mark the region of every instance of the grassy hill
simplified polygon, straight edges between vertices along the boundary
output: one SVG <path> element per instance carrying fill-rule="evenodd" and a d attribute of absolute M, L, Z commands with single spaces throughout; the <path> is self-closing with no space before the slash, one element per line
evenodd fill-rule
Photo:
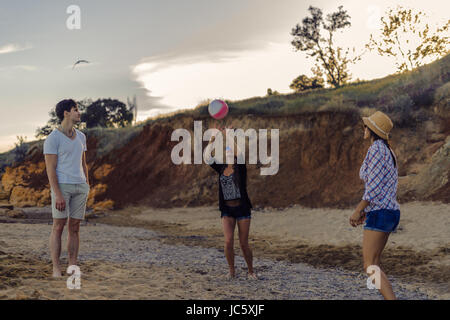
<path fill-rule="evenodd" d="M 379 79 L 349 84 L 340 88 L 313 90 L 306 92 L 253 98 L 237 101 L 227 101 L 231 112 L 223 121 L 237 128 L 280 128 L 280 170 L 275 176 L 260 176 L 259 171 L 260 165 L 249 165 L 249 196 L 257 205 L 281 207 L 298 204 L 314 207 L 349 207 L 360 199 L 363 186 L 358 176 L 359 167 L 368 148 L 367 141 L 362 141 L 361 115 L 367 115 L 378 109 L 385 112 L 394 120 L 392 143 L 399 160 L 399 197 L 400 201 L 421 200 L 433 200 L 450 201 L 450 138 L 450 55 L 414 71 L 392 75 Z M 207 165 L 175 166 L 170 160 L 170 151 L 176 143 L 170 141 L 171 132 L 176 128 L 185 128 L 192 131 L 194 119 L 204 121 L 203 129 L 215 121 L 209 116 L 206 103 L 194 108 L 152 118 L 131 127 L 121 128 L 96 128 L 85 130 L 88 141 L 87 159 L 90 172 L 91 194 L 88 204 L 118 208 L 131 204 L 141 204 L 153 206 L 191 206 L 213 204 L 217 201 L 217 188 Z M 0 154 L 0 165 L 7 169 L 1 177 L 2 185 L 10 200 L 17 205 L 43 205 L 49 202 L 48 186 L 42 149 L 43 140 L 27 142 L 28 152 L 24 163 L 14 163 L 14 151 Z"/>
<path fill-rule="evenodd" d="M 261 97 L 255 97 L 237 101 L 226 100 L 230 108 L 230 115 L 284 115 L 297 114 L 321 111 L 354 111 L 363 114 L 369 114 L 375 110 L 380 110 L 390 115 L 397 126 L 402 127 L 414 127 L 419 123 L 431 119 L 436 116 L 446 117 L 450 112 L 450 53 L 443 58 L 413 71 L 390 75 L 383 78 L 367 81 L 354 82 L 339 88 L 329 88 L 310 90 L 300 93 L 283 94 Z M 152 118 L 137 124 L 134 128 L 116 129 L 97 128 L 85 131 L 100 137 L 105 136 L 104 151 L 121 145 L 133 137 L 146 125 L 179 117 L 208 115 L 208 104 L 201 104 L 194 109 L 182 110 Z M 2 167 L 13 165 L 15 153 L 11 150 L 0 154 L 0 172 L 4 171 Z M 36 141 L 26 142 L 29 150 L 36 145 Z"/>
<path fill-rule="evenodd" d="M 226 101 L 230 108 L 230 115 L 249 114 L 274 114 L 285 115 L 328 110 L 359 110 L 363 112 L 369 112 L 373 109 L 384 111 L 392 116 L 398 126 L 414 126 L 419 122 L 432 117 L 434 112 L 430 107 L 447 99 L 446 111 L 450 111 L 448 104 L 450 85 L 450 54 L 443 58 L 420 68 L 400 74 L 395 74 L 379 79 L 351 83 L 339 88 L 333 88 L 309 90 L 301 93 L 284 94 L 262 97 L 255 97 L 238 101 Z M 207 104 L 203 104 L 192 110 L 180 111 L 150 120 L 147 123 L 166 118 L 179 116 L 194 115 L 207 115 Z"/>

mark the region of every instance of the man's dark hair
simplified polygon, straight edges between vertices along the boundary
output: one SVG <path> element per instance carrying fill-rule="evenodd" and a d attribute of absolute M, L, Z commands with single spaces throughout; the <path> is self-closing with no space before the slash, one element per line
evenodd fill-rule
<path fill-rule="evenodd" d="M 55 111 L 57 116 L 61 123 L 64 118 L 64 111 L 70 112 L 73 107 L 74 109 L 77 105 L 76 102 L 72 99 L 67 99 L 60 101 L 56 106 Z"/>

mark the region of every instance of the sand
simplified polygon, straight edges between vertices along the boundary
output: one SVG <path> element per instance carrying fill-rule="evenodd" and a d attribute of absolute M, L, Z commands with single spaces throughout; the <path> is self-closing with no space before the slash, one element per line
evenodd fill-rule
<path fill-rule="evenodd" d="M 330 209 L 312 209 L 296 206 L 280 211 L 275 211 L 270 209 L 254 212 L 251 229 L 252 234 L 263 236 L 281 238 L 285 240 L 304 241 L 312 245 L 329 244 L 337 245 L 362 244 L 362 234 L 361 227 L 353 229 L 348 222 L 350 215 L 354 212 L 350 210 Z M 392 234 L 390 238 L 390 245 L 395 247 L 404 246 L 413 248 L 418 251 L 431 250 L 441 247 L 448 247 L 450 243 L 450 205 L 437 203 L 423 203 L 418 202 L 401 205 L 401 219 L 397 232 Z M 185 225 L 186 229 L 192 230 L 203 229 L 221 229 L 220 212 L 214 207 L 200 207 L 196 208 L 170 209 L 142 209 L 142 213 L 135 218 L 147 221 L 161 221 L 167 223 L 176 223 Z"/>
<path fill-rule="evenodd" d="M 48 239 L 51 229 L 45 217 L 45 209 L 26 208 L 27 217 L 41 218 L 33 221 L 29 219 L 11 219 L 2 221 L 19 223 L 0 223 L 0 299 L 381 299 L 380 293 L 366 288 L 366 278 L 361 272 L 362 263 L 360 254 L 362 235 L 361 227 L 354 229 L 347 222 L 352 210 L 322 209 L 309 209 L 295 206 L 282 211 L 270 210 L 254 211 L 249 242 L 253 248 L 255 268 L 261 279 L 257 281 L 246 280 L 245 264 L 241 255 L 236 258 L 238 278 L 231 281 L 226 280 L 226 263 L 222 250 L 223 239 L 218 209 L 214 207 L 158 209 L 135 207 L 100 215 L 82 226 L 79 262 L 82 273 L 81 290 L 69 290 L 66 286 L 67 276 L 57 280 L 50 277 L 51 267 L 48 249 Z M 450 274 L 449 252 L 450 206 L 438 203 L 409 203 L 402 206 L 402 216 L 398 232 L 392 234 L 383 258 L 389 278 L 393 281 L 394 289 L 400 299 L 449 299 L 448 278 Z M 63 249 L 62 260 L 67 267 L 66 251 Z M 236 254 L 240 253 L 236 238 Z"/>

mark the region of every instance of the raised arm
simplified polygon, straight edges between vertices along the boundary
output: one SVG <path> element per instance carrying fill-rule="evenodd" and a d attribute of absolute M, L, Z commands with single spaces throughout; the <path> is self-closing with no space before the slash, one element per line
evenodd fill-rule
<path fill-rule="evenodd" d="M 221 164 L 217 164 L 215 161 L 210 164 L 209 164 L 216 172 L 220 173 L 221 169 L 223 165 Z M 212 135 L 207 146 L 207 149 L 215 140 L 215 135 Z M 211 159 L 211 155 L 208 151 L 206 160 L 209 162 Z M 225 128 L 217 128 L 222 134 L 225 132 Z M 213 157 L 215 157 L 215 152 L 213 149 L 214 155 Z"/>

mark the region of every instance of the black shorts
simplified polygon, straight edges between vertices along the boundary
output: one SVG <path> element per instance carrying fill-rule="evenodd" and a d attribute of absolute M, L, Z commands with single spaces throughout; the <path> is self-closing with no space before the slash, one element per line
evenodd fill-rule
<path fill-rule="evenodd" d="M 233 207 L 225 205 L 224 209 L 221 210 L 221 218 L 225 216 L 232 217 L 239 221 L 239 220 L 246 219 L 250 219 L 251 217 L 251 209 L 241 204 L 241 205 Z"/>

